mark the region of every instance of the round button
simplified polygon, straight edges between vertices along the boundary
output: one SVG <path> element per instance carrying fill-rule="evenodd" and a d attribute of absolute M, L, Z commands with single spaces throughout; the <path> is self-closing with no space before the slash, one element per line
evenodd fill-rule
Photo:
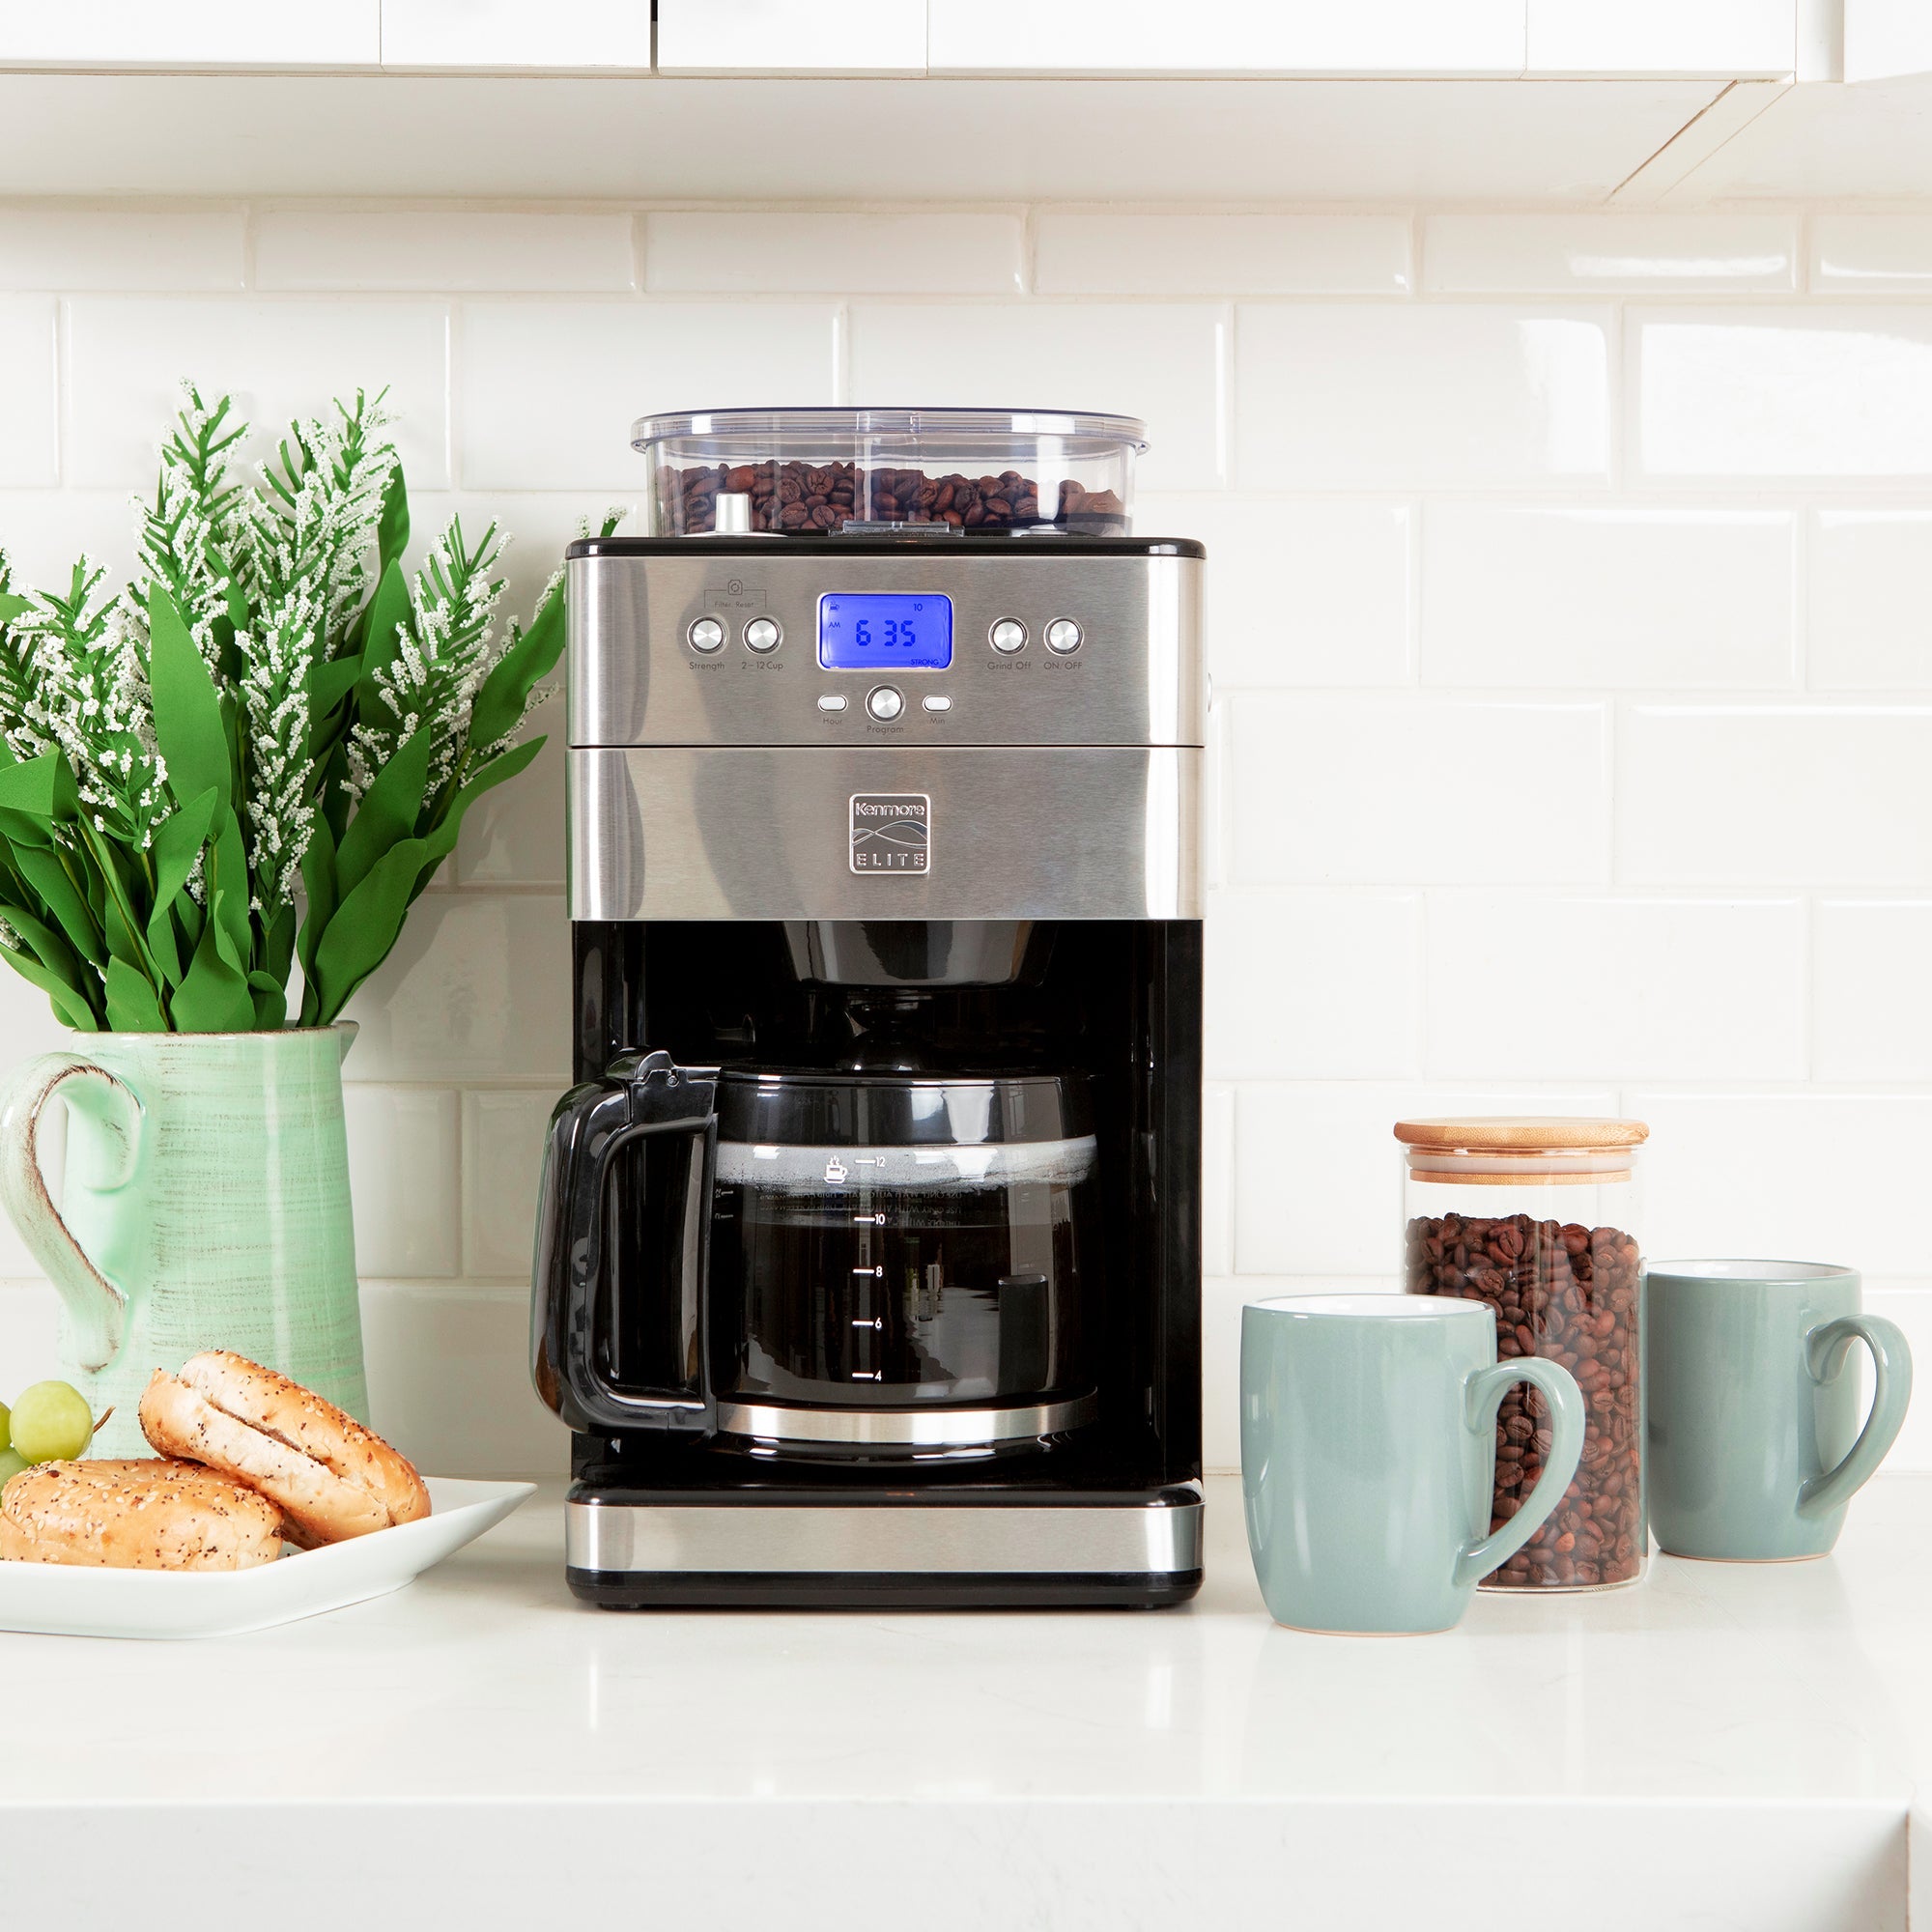
<path fill-rule="evenodd" d="M 757 617 L 746 624 L 744 631 L 744 641 L 748 648 L 759 654 L 769 653 L 778 647 L 781 635 L 779 624 L 768 617 Z"/>
<path fill-rule="evenodd" d="M 692 648 L 701 653 L 707 654 L 717 651 L 724 640 L 725 633 L 723 624 L 713 617 L 702 617 L 694 621 L 688 628 L 687 639 Z"/>
<path fill-rule="evenodd" d="M 883 685 L 873 689 L 867 696 L 867 709 L 872 718 L 881 722 L 890 722 L 898 718 L 904 709 L 904 698 L 897 689 L 889 685 Z"/>
<path fill-rule="evenodd" d="M 1078 649 L 1083 641 L 1083 634 L 1077 622 L 1068 618 L 1061 618 L 1050 622 L 1045 633 L 1045 640 L 1049 649 L 1057 654 L 1069 654 Z"/>
<path fill-rule="evenodd" d="M 1010 618 L 1002 618 L 992 625 L 989 632 L 989 640 L 995 649 L 1005 654 L 1015 653 L 1024 647 L 1028 639 L 1028 630 L 1023 622 Z"/>

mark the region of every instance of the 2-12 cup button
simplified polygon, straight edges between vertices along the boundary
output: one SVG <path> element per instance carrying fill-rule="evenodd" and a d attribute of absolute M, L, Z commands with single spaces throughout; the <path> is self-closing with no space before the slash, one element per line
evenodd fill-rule
<path fill-rule="evenodd" d="M 776 649 L 781 641 L 781 629 L 776 621 L 768 617 L 760 617 L 751 620 L 744 628 L 744 643 L 754 653 L 767 654 Z"/>
<path fill-rule="evenodd" d="M 689 626 L 687 634 L 688 642 L 694 650 L 703 654 L 715 653 L 722 645 L 725 635 L 724 625 L 714 617 L 702 617 L 696 620 Z"/>
<path fill-rule="evenodd" d="M 875 720 L 881 722 L 893 722 L 900 716 L 904 707 L 904 698 L 897 689 L 889 685 L 875 687 L 868 695 L 866 701 L 868 714 Z"/>

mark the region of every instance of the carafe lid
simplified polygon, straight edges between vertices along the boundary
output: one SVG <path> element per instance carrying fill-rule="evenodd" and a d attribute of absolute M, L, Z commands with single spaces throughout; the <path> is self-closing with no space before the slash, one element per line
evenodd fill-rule
<path fill-rule="evenodd" d="M 1077 1074 L 920 1075 L 727 1068 L 720 1074 L 717 1096 L 720 1142 L 814 1148 L 956 1147 L 1056 1143 L 1092 1134 L 1092 1111 L 1084 1078 Z"/>

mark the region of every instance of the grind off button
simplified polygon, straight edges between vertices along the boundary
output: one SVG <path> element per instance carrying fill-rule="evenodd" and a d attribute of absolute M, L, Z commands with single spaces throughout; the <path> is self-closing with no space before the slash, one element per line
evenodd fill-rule
<path fill-rule="evenodd" d="M 766 654 L 776 649 L 781 640 L 781 632 L 778 623 L 768 617 L 758 617 L 749 622 L 744 629 L 744 639 L 746 646 L 757 654 Z"/>
<path fill-rule="evenodd" d="M 704 654 L 716 652 L 723 644 L 725 635 L 724 627 L 716 618 L 702 617 L 690 624 L 687 634 L 688 641 L 693 649 Z"/>
<path fill-rule="evenodd" d="M 874 688 L 867 696 L 867 709 L 873 719 L 880 722 L 889 722 L 898 719 L 904 708 L 904 698 L 895 687 L 885 685 Z"/>
<path fill-rule="evenodd" d="M 1061 618 L 1050 622 L 1045 633 L 1045 640 L 1050 651 L 1060 655 L 1067 655 L 1078 649 L 1083 641 L 1083 634 L 1078 623 L 1068 618 Z"/>
<path fill-rule="evenodd" d="M 989 632 L 989 640 L 996 650 L 1004 654 L 1012 654 L 1022 649 L 1028 640 L 1028 632 L 1025 624 L 1017 619 L 1004 618 L 994 622 Z"/>

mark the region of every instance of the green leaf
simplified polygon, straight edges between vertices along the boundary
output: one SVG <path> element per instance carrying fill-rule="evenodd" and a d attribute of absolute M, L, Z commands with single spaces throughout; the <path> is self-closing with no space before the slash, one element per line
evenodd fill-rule
<path fill-rule="evenodd" d="M 104 965 L 108 953 L 101 931 L 95 922 L 85 896 L 67 870 L 58 852 L 51 846 L 14 846 L 15 867 L 52 916 L 77 953 L 98 967 Z"/>
<path fill-rule="evenodd" d="M 222 924 L 225 941 L 238 965 L 248 958 L 253 948 L 250 922 L 250 886 L 245 848 L 240 825 L 234 810 L 223 805 L 217 809 L 208 869 L 208 899 L 212 921 Z"/>
<path fill-rule="evenodd" d="M 78 814 L 77 787 L 64 753 L 56 750 L 0 769 L 0 810 L 21 812 L 43 823 L 71 822 Z"/>
<path fill-rule="evenodd" d="M 177 1028 L 186 1032 L 242 1032 L 255 1029 L 255 1007 L 247 980 L 228 943 L 219 895 L 206 920 L 190 966 L 171 1003 Z"/>
<path fill-rule="evenodd" d="M 42 964 L 26 952 L 0 949 L 0 954 L 14 970 L 47 994 L 58 1017 L 65 1023 L 78 1031 L 91 1032 L 99 1030 L 99 1019 L 82 994 L 59 975 Z"/>
<path fill-rule="evenodd" d="M 392 561 L 385 565 L 366 616 L 356 690 L 355 708 L 358 716 L 374 719 L 386 715 L 386 705 L 375 679 L 375 672 L 390 668 L 399 654 L 400 635 L 406 630 L 412 632 L 413 611 L 406 581 L 399 563 Z"/>
<path fill-rule="evenodd" d="M 380 858 L 360 884 L 346 895 L 322 933 L 315 950 L 318 1025 L 333 1022 L 358 985 L 383 963 L 397 939 L 428 850 L 425 840 L 410 838 L 394 845 Z"/>
<path fill-rule="evenodd" d="M 385 485 L 378 530 L 379 557 L 384 577 L 398 564 L 408 545 L 411 529 L 407 489 L 402 463 L 398 460 L 391 469 Z"/>
<path fill-rule="evenodd" d="M 12 593 L 0 593 L 0 627 L 4 627 L 31 608 L 31 599 Z"/>
<path fill-rule="evenodd" d="M 402 840 L 412 839 L 423 806 L 435 727 L 425 724 L 402 744 L 384 766 L 360 801 L 343 838 L 336 858 L 339 892 L 345 901 L 371 871 L 382 856 Z"/>
<path fill-rule="evenodd" d="M 172 598 L 156 584 L 150 596 L 151 678 L 155 724 L 159 749 L 168 768 L 170 788 L 178 800 L 192 800 L 213 786 L 222 800 L 233 800 L 234 773 L 222 705 L 207 667 Z"/>
<path fill-rule="evenodd" d="M 334 710 L 355 686 L 361 668 L 360 660 L 355 657 L 344 657 L 317 664 L 310 668 L 305 683 L 312 714 L 317 717 Z"/>
<path fill-rule="evenodd" d="M 488 791 L 519 775 L 536 758 L 547 739 L 541 735 L 507 750 L 478 767 L 472 777 L 450 799 L 443 816 L 425 838 L 431 855 L 425 869 L 424 884 L 455 848 L 463 817 L 471 804 Z"/>
<path fill-rule="evenodd" d="M 299 1024 L 315 1026 L 319 996 L 315 972 L 315 951 L 339 902 L 333 837 L 326 816 L 318 813 L 301 865 L 306 910 L 295 948 L 305 979 Z"/>
<path fill-rule="evenodd" d="M 106 973 L 106 1013 L 110 1029 L 121 1032 L 164 1032 L 170 1030 L 154 986 L 145 974 L 117 955 L 109 960 Z"/>
<path fill-rule="evenodd" d="M 156 878 L 153 910 L 149 923 L 151 935 L 157 924 L 165 922 L 177 896 L 184 891 L 196 860 L 205 845 L 221 795 L 212 786 L 176 810 L 157 828 L 151 850 Z"/>
<path fill-rule="evenodd" d="M 565 643 L 564 595 L 560 585 L 544 600 L 527 630 L 521 635 L 492 669 L 477 694 L 470 729 L 470 743 L 475 746 L 490 746 L 513 731 L 525 717 L 532 690 L 556 665 Z"/>

